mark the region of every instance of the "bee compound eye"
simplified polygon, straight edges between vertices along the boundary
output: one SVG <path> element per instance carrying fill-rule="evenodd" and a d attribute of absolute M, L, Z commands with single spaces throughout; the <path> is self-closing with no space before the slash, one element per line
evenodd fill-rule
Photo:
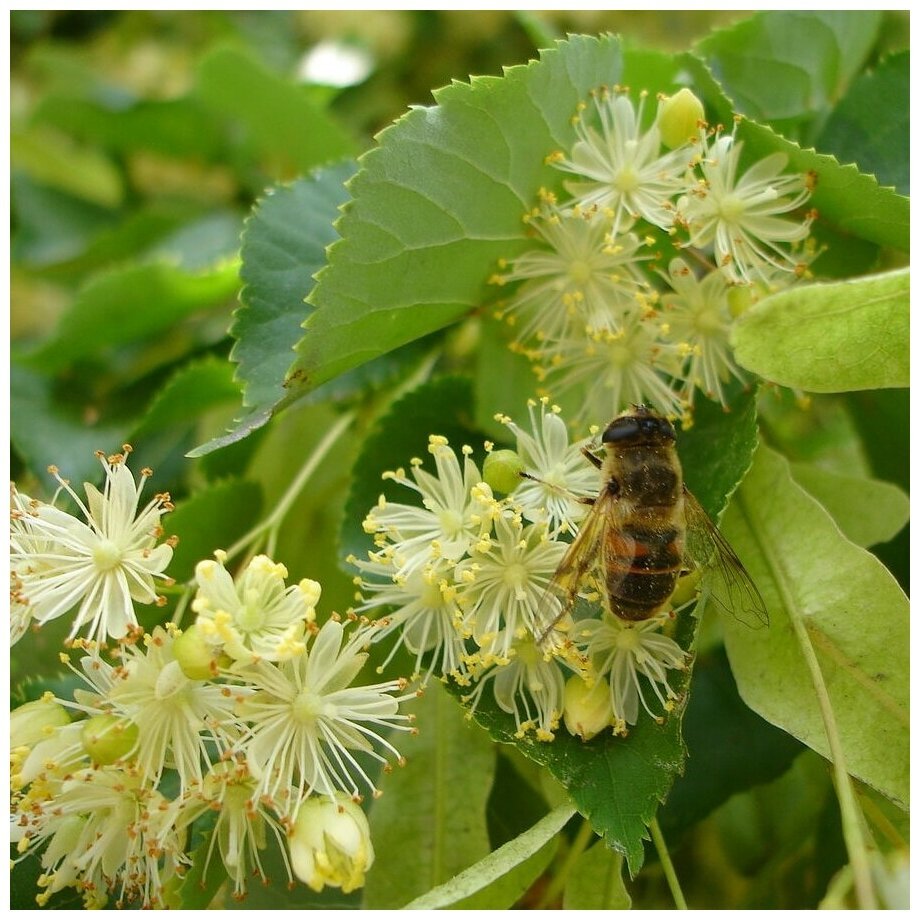
<path fill-rule="evenodd" d="M 606 429 L 602 437 L 602 443 L 606 444 L 610 444 L 619 442 L 633 438 L 642 431 L 641 420 L 634 417 L 621 417 L 613 421 Z"/>

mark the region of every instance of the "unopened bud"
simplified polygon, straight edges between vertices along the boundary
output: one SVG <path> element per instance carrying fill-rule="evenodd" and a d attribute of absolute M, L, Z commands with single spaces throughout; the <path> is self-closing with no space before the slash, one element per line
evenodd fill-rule
<path fill-rule="evenodd" d="M 108 713 L 95 716 L 87 720 L 82 728 L 81 739 L 84 749 L 94 762 L 101 765 L 111 764 L 123 759 L 129 755 L 137 744 L 139 726 L 127 719 Z"/>
<path fill-rule="evenodd" d="M 483 468 L 483 478 L 493 491 L 505 494 L 513 492 L 521 483 L 521 474 L 524 469 L 524 463 L 516 452 L 512 450 L 504 449 L 491 452 L 486 457 Z"/>
<path fill-rule="evenodd" d="M 671 150 L 679 147 L 698 135 L 700 122 L 704 120 L 704 109 L 700 100 L 687 88 L 683 88 L 674 95 L 663 99 L 659 104 L 657 121 L 662 143 Z"/>
<path fill-rule="evenodd" d="M 175 638 L 172 646 L 174 657 L 186 678 L 193 680 L 207 680 L 215 675 L 217 669 L 220 647 L 208 642 L 197 625 L 192 625 Z"/>
<path fill-rule="evenodd" d="M 581 676 L 575 674 L 565 684 L 563 716 L 566 727 L 570 734 L 580 736 L 583 740 L 588 741 L 612 723 L 614 716 L 610 700 L 609 688 L 605 682 L 597 682 L 590 687 Z"/>
<path fill-rule="evenodd" d="M 289 837 L 291 864 L 295 875 L 317 892 L 328 886 L 341 888 L 344 894 L 363 886 L 365 873 L 375 860 L 367 819 L 360 806 L 344 793 L 336 793 L 334 798 L 327 796 L 311 796 L 301 804 Z"/>
<path fill-rule="evenodd" d="M 699 585 L 701 578 L 701 570 L 696 569 L 678 579 L 676 588 L 671 598 L 671 605 L 676 608 L 694 599 L 697 595 L 699 591 Z"/>
<path fill-rule="evenodd" d="M 750 286 L 746 285 L 734 285 L 728 288 L 727 297 L 727 301 L 730 314 L 734 318 L 738 318 L 751 306 L 754 301 L 754 292 Z"/>

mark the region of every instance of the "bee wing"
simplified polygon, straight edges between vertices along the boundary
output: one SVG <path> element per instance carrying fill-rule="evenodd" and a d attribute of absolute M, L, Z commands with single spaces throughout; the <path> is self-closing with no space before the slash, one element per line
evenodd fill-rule
<path fill-rule="evenodd" d="M 710 587 L 710 596 L 720 609 L 751 628 L 759 628 L 769 625 L 769 616 L 761 594 L 731 546 L 690 491 L 684 487 L 684 500 L 687 528 L 686 555 L 695 568 L 703 569 L 711 568 L 717 575 Z"/>
<path fill-rule="evenodd" d="M 536 624 L 538 643 L 542 646 L 563 617 L 571 611 L 586 578 L 597 564 L 602 550 L 608 522 L 608 516 L 617 499 L 605 490 L 594 501 L 579 530 L 560 562 L 551 580 L 540 609 L 542 617 Z"/>

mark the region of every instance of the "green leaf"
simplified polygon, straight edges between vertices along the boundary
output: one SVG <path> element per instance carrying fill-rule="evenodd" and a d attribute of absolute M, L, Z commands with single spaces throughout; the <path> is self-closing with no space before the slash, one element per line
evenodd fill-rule
<path fill-rule="evenodd" d="M 733 327 L 733 340 L 737 362 L 768 380 L 791 387 L 818 392 L 828 392 L 909 386 L 909 270 L 899 271 L 837 283 L 796 286 L 762 300 L 743 315 Z"/>
<path fill-rule="evenodd" d="M 166 330 L 173 330 L 181 320 L 198 311 L 210 309 L 227 301 L 238 288 L 237 264 L 228 262 L 204 273 L 190 274 L 168 264 L 129 265 L 95 277 L 79 294 L 68 312 L 63 316 L 53 337 L 39 349 L 28 356 L 29 361 L 45 369 L 59 369 L 80 358 L 91 357 L 101 358 L 116 347 L 147 338 Z"/>
<path fill-rule="evenodd" d="M 817 148 L 834 154 L 842 162 L 855 162 L 862 172 L 875 175 L 882 185 L 894 186 L 901 195 L 909 195 L 909 52 L 905 51 L 883 59 L 874 71 L 862 75 L 856 80 L 831 114 L 816 143 Z"/>
<path fill-rule="evenodd" d="M 33 180 L 103 207 L 114 208 L 121 204 L 124 191 L 121 174 L 110 160 L 97 150 L 79 148 L 65 136 L 39 129 L 13 131 L 10 136 L 10 156 L 13 167 L 24 170 Z"/>
<path fill-rule="evenodd" d="M 882 17 L 877 11 L 768 11 L 743 20 L 730 28 L 718 31 L 703 39 L 697 47 L 739 112 L 759 122 L 799 122 L 813 120 L 825 115 L 863 65 L 876 40 Z"/>
<path fill-rule="evenodd" d="M 244 399 L 247 406 L 262 407 L 277 403 L 284 395 L 283 380 L 294 359 L 293 349 L 301 335 L 301 323 L 310 310 L 303 301 L 313 285 L 313 276 L 325 263 L 325 249 L 337 236 L 333 226 L 339 207 L 348 197 L 343 184 L 355 171 L 354 165 L 350 162 L 316 172 L 290 185 L 275 188 L 257 203 L 246 225 L 242 240 L 240 275 L 244 285 L 240 297 L 242 305 L 236 313 L 231 333 L 237 340 L 230 358 L 238 363 L 238 375 L 245 384 Z"/>
<path fill-rule="evenodd" d="M 10 389 L 11 417 L 17 422 L 11 429 L 11 439 L 16 450 L 26 463 L 49 484 L 49 493 L 55 489 L 46 471 L 49 464 L 58 465 L 62 475 L 78 485 L 84 481 L 98 482 L 102 473 L 95 451 L 102 450 L 111 453 L 119 449 L 136 423 L 133 418 L 104 417 L 100 419 L 90 414 L 92 402 L 74 381 L 54 381 L 27 368 L 14 364 L 10 369 Z"/>
<path fill-rule="evenodd" d="M 690 698 L 683 719 L 683 735 L 687 750 L 687 761 L 684 774 L 677 778 L 658 816 L 660 827 L 670 841 L 672 834 L 690 828 L 735 794 L 780 777 L 803 749 L 800 743 L 753 712 L 740 698 L 723 646 L 718 646 L 715 650 L 699 657 L 695 664 Z"/>
<path fill-rule="evenodd" d="M 771 617 L 769 630 L 749 630 L 727 618 L 723 623 L 730 661 L 743 699 L 752 709 L 828 758 L 829 749 L 815 691 L 790 620 L 790 611 L 803 618 L 823 673 L 849 771 L 896 802 L 906 804 L 909 792 L 908 644 L 909 638 L 908 601 L 888 571 L 869 553 L 844 538 L 826 511 L 793 481 L 787 462 L 779 455 L 762 446 L 751 470 L 723 521 L 723 531 L 739 553 L 766 600 Z"/>
<path fill-rule="evenodd" d="M 910 226 L 909 199 L 896 193 L 893 189 L 881 187 L 875 177 L 861 173 L 855 165 L 841 165 L 834 157 L 801 147 L 797 144 L 779 136 L 769 127 L 744 120 L 738 126 L 737 137 L 746 144 L 741 159 L 747 165 L 774 152 L 785 153 L 789 160 L 787 172 L 812 173 L 816 184 L 808 204 L 818 210 L 820 226 L 826 223 L 839 232 L 856 236 L 883 246 L 888 246 L 908 252 L 910 243 Z"/>
<path fill-rule="evenodd" d="M 504 78 L 476 77 L 469 84 L 455 83 L 434 93 L 438 106 L 414 109 L 379 135 L 379 146 L 360 158 L 361 169 L 349 185 L 352 200 L 336 226 L 343 239 L 334 244 L 310 300 L 318 309 L 307 321 L 290 386 L 307 390 L 359 364 L 456 321 L 487 296 L 486 284 L 500 257 L 514 257 L 526 244 L 522 216 L 534 203 L 540 187 L 559 187 L 561 174 L 544 163 L 546 155 L 573 140 L 572 114 L 591 88 L 619 81 L 621 70 L 619 45 L 614 38 L 574 37 L 541 54 L 538 62 L 506 69 Z"/>
<path fill-rule="evenodd" d="M 794 463 L 789 466 L 794 480 L 824 507 L 833 518 L 846 538 L 862 548 L 892 540 L 908 522 L 910 514 L 910 499 L 898 486 L 878 479 L 834 473 L 809 464 Z"/>
<path fill-rule="evenodd" d="M 512 907 L 532 883 L 545 869 L 554 854 L 557 843 L 556 836 L 576 811 L 571 805 L 561 805 L 532 827 L 445 883 L 407 904 L 404 909 L 412 910 L 461 909 L 506 909 Z"/>
<path fill-rule="evenodd" d="M 176 427 L 186 429 L 200 423 L 201 416 L 212 408 L 229 403 L 234 404 L 239 401 L 239 387 L 233 382 L 232 368 L 224 361 L 212 357 L 188 363 L 175 373 L 151 400 L 145 415 L 131 435 L 132 440 L 138 441 L 148 434 L 154 434 L 164 429 Z"/>
<path fill-rule="evenodd" d="M 464 718 L 461 710 L 436 682 L 431 682 L 415 708 L 419 734 L 394 739 L 407 764 L 386 778 L 383 797 L 375 800 L 368 814 L 376 857 L 364 887 L 364 907 L 370 909 L 397 908 L 443 883 L 489 854 L 485 810 L 495 767 L 495 751 L 487 737 Z"/>
<path fill-rule="evenodd" d="M 212 558 L 215 549 L 226 549 L 247 532 L 258 520 L 262 502 L 261 490 L 255 483 L 231 479 L 197 491 L 179 503 L 176 510 L 162 520 L 166 532 L 179 537 L 169 568 L 169 574 L 181 584 L 193 578 L 195 565 L 200 561 Z"/>
<path fill-rule="evenodd" d="M 273 74 L 250 56 L 240 51 L 227 47 L 215 50 L 204 58 L 199 65 L 197 95 L 211 108 L 244 128 L 248 142 L 271 160 L 274 174 L 282 178 L 309 171 L 312 167 L 353 154 L 353 144 L 346 132 L 299 87 Z"/>
<path fill-rule="evenodd" d="M 623 860 L 622 856 L 598 842 L 579 856 L 568 876 L 563 897 L 563 908 L 569 910 L 628 910 L 632 903 L 622 878 Z"/>
<path fill-rule="evenodd" d="M 223 862 L 217 853 L 213 858 L 209 858 L 213 843 L 209 833 L 189 855 L 192 863 L 185 875 L 171 879 L 165 886 L 164 899 L 169 908 L 185 910 L 208 910 L 222 885 L 229 880 Z"/>

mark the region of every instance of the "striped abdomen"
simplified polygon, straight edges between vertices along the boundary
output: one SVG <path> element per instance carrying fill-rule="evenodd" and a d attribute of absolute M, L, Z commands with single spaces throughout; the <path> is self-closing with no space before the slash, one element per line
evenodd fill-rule
<path fill-rule="evenodd" d="M 618 484 L 619 526 L 608 526 L 605 536 L 604 555 L 606 586 L 611 611 L 624 620 L 639 621 L 652 617 L 668 604 L 684 566 L 685 520 L 680 466 L 672 445 L 643 445 L 618 450 L 611 458 L 613 477 Z"/>

